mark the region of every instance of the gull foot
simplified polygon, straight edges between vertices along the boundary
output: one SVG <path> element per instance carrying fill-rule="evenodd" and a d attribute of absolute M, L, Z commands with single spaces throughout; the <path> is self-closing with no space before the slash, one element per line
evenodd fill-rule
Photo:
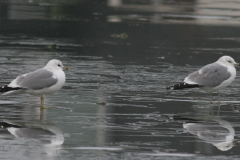
<path fill-rule="evenodd" d="M 223 105 L 228 105 L 228 103 L 226 102 L 221 102 L 218 104 Z"/>
<path fill-rule="evenodd" d="M 52 109 L 49 107 L 41 106 L 41 110 L 46 109 Z"/>
<path fill-rule="evenodd" d="M 226 102 L 210 102 L 210 104 L 214 104 L 223 105 L 228 105 L 228 103 Z"/>

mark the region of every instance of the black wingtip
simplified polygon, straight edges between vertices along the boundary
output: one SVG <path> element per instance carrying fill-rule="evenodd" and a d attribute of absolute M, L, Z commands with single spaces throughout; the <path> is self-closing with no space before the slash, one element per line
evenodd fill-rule
<path fill-rule="evenodd" d="M 174 89 L 174 85 L 170 85 L 172 86 L 167 86 L 166 89 Z"/>
<path fill-rule="evenodd" d="M 23 89 L 20 87 L 8 87 L 7 85 L 3 85 L 5 86 L 0 87 L 0 92 L 8 92 L 9 91 Z"/>
<path fill-rule="evenodd" d="M 188 88 L 195 88 L 202 87 L 200 85 L 196 84 L 190 84 L 184 83 L 181 83 L 177 84 L 166 87 L 166 89 L 178 90 Z"/>
<path fill-rule="evenodd" d="M 22 128 L 20 126 L 12 124 L 5 122 L 0 122 L 0 127 L 5 129 L 13 127 L 16 128 Z"/>

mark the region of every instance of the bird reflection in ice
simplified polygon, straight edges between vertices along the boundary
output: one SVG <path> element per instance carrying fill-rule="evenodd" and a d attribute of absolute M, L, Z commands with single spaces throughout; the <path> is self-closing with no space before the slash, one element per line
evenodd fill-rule
<path fill-rule="evenodd" d="M 234 139 L 235 131 L 231 125 L 230 124 L 230 123 L 224 120 L 219 119 L 215 119 L 214 121 L 213 119 L 211 123 L 209 120 L 209 122 L 191 123 L 192 122 L 183 124 L 183 128 L 184 128 L 190 133 L 207 142 L 212 144 L 222 151 L 226 151 L 230 149 L 234 146 Z"/>
<path fill-rule="evenodd" d="M 0 127 L 2 128 L 0 134 L 1 140 L 4 139 L 8 139 L 12 137 L 11 139 L 17 143 L 21 142 L 20 144 L 25 145 L 23 144 L 28 144 L 28 146 L 33 146 L 28 149 L 28 153 L 30 152 L 35 154 L 36 153 L 45 153 L 49 156 L 56 156 L 58 153 L 59 149 L 61 149 L 61 146 L 64 142 L 64 136 L 62 131 L 54 124 L 44 121 L 45 122 L 42 121 L 43 115 L 41 111 L 40 119 L 18 120 L 3 119 L 0 123 Z M 8 134 L 6 134 L 6 131 L 8 131 Z"/>
<path fill-rule="evenodd" d="M 64 140 L 63 134 L 61 130 L 54 125 L 49 123 L 45 124 L 40 121 L 24 122 L 15 122 L 7 120 L 4 121 L 6 122 L 1 122 L 0 124 L 1 128 L 4 128 L 8 130 L 11 134 L 17 138 L 35 139 L 40 141 L 40 142 L 46 146 L 57 146 L 63 144 Z"/>
<path fill-rule="evenodd" d="M 219 118 L 219 116 L 208 115 L 196 116 L 197 115 L 189 117 L 185 116 L 173 116 L 174 120 L 179 120 L 185 122 L 183 123 L 183 127 L 187 132 L 192 134 L 196 136 L 200 139 L 207 143 L 209 143 L 213 145 L 222 151 L 226 151 L 230 150 L 233 146 L 235 146 L 239 144 L 239 142 L 235 141 L 234 142 L 235 131 L 231 124 L 228 122 L 224 120 Z"/>

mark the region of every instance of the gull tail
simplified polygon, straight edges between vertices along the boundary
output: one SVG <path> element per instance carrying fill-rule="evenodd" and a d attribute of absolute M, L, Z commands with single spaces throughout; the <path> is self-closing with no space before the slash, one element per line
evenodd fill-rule
<path fill-rule="evenodd" d="M 4 92 L 4 94 L 2 95 L 4 95 L 14 92 L 18 90 L 22 89 L 24 88 L 18 87 L 10 87 L 6 85 L 1 87 L 0 88 L 0 92 Z"/>
<path fill-rule="evenodd" d="M 190 84 L 184 83 L 181 83 L 177 84 L 166 87 L 166 89 L 178 90 L 188 88 L 197 88 L 202 87 L 200 85 L 196 84 Z"/>
<path fill-rule="evenodd" d="M 6 122 L 0 122 L 0 127 L 5 129 L 14 127 L 15 128 L 22 128 L 20 126 Z"/>

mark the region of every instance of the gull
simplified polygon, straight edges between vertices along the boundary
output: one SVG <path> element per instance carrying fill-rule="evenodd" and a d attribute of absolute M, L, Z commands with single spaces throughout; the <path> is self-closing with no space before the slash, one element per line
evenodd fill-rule
<path fill-rule="evenodd" d="M 24 74 L 19 76 L 15 79 L 8 85 L 5 85 L 0 88 L 0 92 L 4 92 L 3 95 L 8 95 L 22 93 L 26 93 L 31 95 L 40 96 L 41 102 L 41 109 L 44 109 L 49 108 L 44 106 L 44 95 L 52 94 L 56 92 L 60 89 L 61 89 L 65 82 L 65 74 L 62 70 L 70 70 L 66 67 L 64 67 L 61 61 L 54 59 L 49 61 L 45 67 L 29 73 Z"/>
<path fill-rule="evenodd" d="M 239 66 L 239 63 L 236 63 L 232 57 L 228 56 L 222 56 L 215 62 L 207 65 L 203 67 L 197 71 L 192 73 L 185 78 L 183 83 L 181 83 L 173 85 L 166 87 L 166 89 L 179 90 L 179 89 L 192 88 L 199 88 L 209 93 L 210 93 L 211 97 L 210 103 L 212 103 L 212 92 L 218 92 L 218 101 L 220 104 L 220 99 L 219 90 L 223 89 L 232 83 L 236 76 L 236 70 L 234 66 Z"/>

